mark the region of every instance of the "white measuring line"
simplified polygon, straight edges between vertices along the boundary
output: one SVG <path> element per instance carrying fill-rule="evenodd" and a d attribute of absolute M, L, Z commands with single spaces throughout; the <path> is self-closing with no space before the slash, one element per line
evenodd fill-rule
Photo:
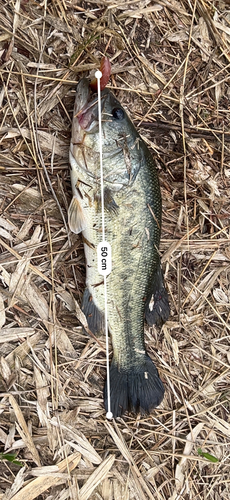
<path fill-rule="evenodd" d="M 104 287 L 105 309 L 105 326 L 106 348 L 106 356 L 107 378 L 107 388 L 108 406 L 108 410 L 106 414 L 106 419 L 112 419 L 113 415 L 111 411 L 110 381 L 109 362 L 109 353 L 108 330 L 107 303 L 107 286 L 106 277 L 111 271 L 112 266 L 111 261 L 111 247 L 109 243 L 105 239 L 105 232 L 104 209 L 104 194 L 103 171 L 102 141 L 102 131 L 101 108 L 101 97 L 100 80 L 102 76 L 102 72 L 98 70 L 95 74 L 97 81 L 98 103 L 98 112 L 99 134 L 99 142 L 100 164 L 101 188 L 101 199 L 102 221 L 102 242 L 98 244 L 97 248 L 98 262 L 98 271 L 104 278 Z"/>

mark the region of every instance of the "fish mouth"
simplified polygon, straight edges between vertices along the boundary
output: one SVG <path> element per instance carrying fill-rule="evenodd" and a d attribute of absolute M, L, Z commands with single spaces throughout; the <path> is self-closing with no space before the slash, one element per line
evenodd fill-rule
<path fill-rule="evenodd" d="M 79 112 L 76 116 L 81 129 L 88 133 L 94 133 L 97 131 L 98 127 L 98 105 L 97 107 L 98 100 L 94 101 L 96 102 L 87 103 Z"/>
<path fill-rule="evenodd" d="M 74 119 L 78 125 L 75 129 L 75 134 L 77 128 L 78 130 L 82 137 L 82 132 L 89 133 L 97 133 L 99 128 L 98 121 L 98 98 L 92 96 L 92 92 L 90 90 L 90 82 L 86 79 L 82 79 L 79 83 L 77 89 L 75 105 L 74 112 Z M 101 95 L 101 104 L 103 109 L 104 104 L 108 91 L 103 91 Z M 75 143 L 77 138 L 75 137 Z"/>

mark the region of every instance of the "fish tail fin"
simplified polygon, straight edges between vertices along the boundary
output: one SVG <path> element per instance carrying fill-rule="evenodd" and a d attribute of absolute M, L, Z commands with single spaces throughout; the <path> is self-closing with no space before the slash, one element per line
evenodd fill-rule
<path fill-rule="evenodd" d="M 155 325 L 160 327 L 164 323 L 166 322 L 169 316 L 170 312 L 170 307 L 168 299 L 168 295 L 165 286 L 164 282 L 164 278 L 160 263 L 160 261 L 154 278 L 152 286 L 150 295 L 147 300 L 145 308 L 145 317 L 147 322 L 149 326 Z"/>
<path fill-rule="evenodd" d="M 155 365 L 147 354 L 145 354 L 140 363 L 130 367 L 127 369 L 119 367 L 115 358 L 113 358 L 110 368 L 110 398 L 111 408 L 110 408 L 114 418 L 121 416 L 126 410 L 137 412 L 149 413 L 153 409 L 157 407 L 162 401 L 164 394 L 164 386 L 159 376 L 158 371 Z M 107 384 L 106 382 L 104 390 L 105 406 L 107 412 L 108 410 L 108 401 Z"/>

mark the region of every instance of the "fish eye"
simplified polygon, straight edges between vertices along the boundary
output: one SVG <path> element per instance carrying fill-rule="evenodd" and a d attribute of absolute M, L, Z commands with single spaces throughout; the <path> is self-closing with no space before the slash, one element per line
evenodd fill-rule
<path fill-rule="evenodd" d="M 112 113 L 113 117 L 117 120 L 121 120 L 123 119 L 125 115 L 123 109 L 119 108 L 115 108 L 112 111 Z"/>

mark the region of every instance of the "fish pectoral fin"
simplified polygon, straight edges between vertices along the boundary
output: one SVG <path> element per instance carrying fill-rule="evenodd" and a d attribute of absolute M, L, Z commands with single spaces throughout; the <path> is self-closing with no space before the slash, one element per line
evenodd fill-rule
<path fill-rule="evenodd" d="M 111 190 L 107 187 L 105 187 L 104 192 L 104 203 L 105 209 L 116 214 L 118 213 L 119 207 L 116 203 L 113 197 Z"/>
<path fill-rule="evenodd" d="M 120 367 L 114 356 L 110 368 L 110 396 L 111 410 L 114 418 L 121 416 L 126 410 L 148 413 L 160 404 L 164 395 L 164 386 L 159 376 L 157 368 L 149 356 L 145 352 L 140 359 L 140 362 L 128 367 Z M 106 411 L 108 411 L 108 405 L 107 382 L 104 389 L 105 405 Z"/>
<path fill-rule="evenodd" d="M 170 307 L 168 299 L 168 294 L 165 287 L 163 273 L 161 268 L 160 261 L 157 270 L 155 274 L 150 293 L 147 300 L 145 308 L 145 317 L 149 326 L 157 325 L 155 326 L 161 327 L 167 320 L 169 316 L 170 312 Z"/>
<path fill-rule="evenodd" d="M 81 308 L 87 320 L 89 329 L 90 329 L 93 334 L 98 334 L 103 332 L 105 327 L 104 319 L 104 315 L 97 307 L 94 303 L 93 299 L 88 289 L 89 288 L 86 288 L 83 295 Z"/>
<path fill-rule="evenodd" d="M 71 203 L 68 210 L 68 223 L 71 231 L 77 234 L 78 234 L 86 229 L 87 225 L 87 221 L 84 210 L 82 206 L 81 201 L 76 195 L 72 199 Z"/>

